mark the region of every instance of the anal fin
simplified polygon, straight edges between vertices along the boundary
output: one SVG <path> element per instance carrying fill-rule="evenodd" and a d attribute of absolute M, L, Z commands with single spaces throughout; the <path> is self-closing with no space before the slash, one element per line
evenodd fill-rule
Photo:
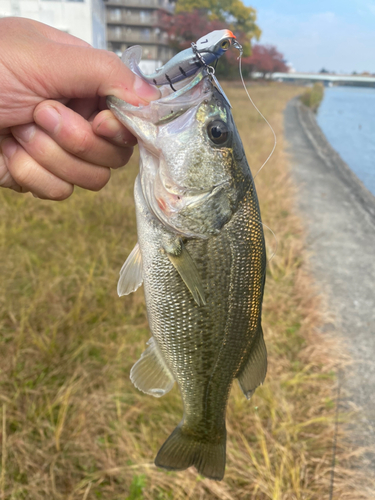
<path fill-rule="evenodd" d="M 120 276 L 117 287 L 117 291 L 119 296 L 127 295 L 137 290 L 141 285 L 143 281 L 142 270 L 142 259 L 140 251 L 139 244 L 137 243 L 125 262 L 120 271 Z"/>
<path fill-rule="evenodd" d="M 149 347 L 142 353 L 141 357 L 132 368 L 130 374 L 130 379 L 137 389 L 147 394 L 157 397 L 161 397 L 172 389 L 174 382 L 174 377 L 166 365 L 159 352 L 153 337 L 147 343 Z"/>
<path fill-rule="evenodd" d="M 250 355 L 246 364 L 242 368 L 238 376 L 237 376 L 239 384 L 243 392 L 247 399 L 250 399 L 258 386 L 264 382 L 267 370 L 267 352 L 263 336 L 263 332 L 260 326 L 251 348 Z"/>

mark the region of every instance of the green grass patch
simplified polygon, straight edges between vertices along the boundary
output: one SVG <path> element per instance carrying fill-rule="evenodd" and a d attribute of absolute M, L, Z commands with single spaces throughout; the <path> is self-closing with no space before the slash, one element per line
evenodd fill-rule
<path fill-rule="evenodd" d="M 316 82 L 301 95 L 300 98 L 303 103 L 304 104 L 316 113 L 324 96 L 324 86 L 321 82 Z"/>

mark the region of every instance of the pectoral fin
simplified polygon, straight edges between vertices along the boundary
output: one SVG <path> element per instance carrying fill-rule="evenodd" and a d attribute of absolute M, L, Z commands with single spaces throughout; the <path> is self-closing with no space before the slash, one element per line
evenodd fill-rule
<path fill-rule="evenodd" d="M 180 253 L 176 254 L 169 253 L 166 249 L 167 256 L 180 275 L 182 279 L 190 291 L 195 301 L 199 305 L 206 305 L 205 295 L 202 282 L 198 270 L 194 261 L 181 241 Z"/>
<path fill-rule="evenodd" d="M 250 399 L 256 388 L 261 384 L 262 384 L 265 378 L 267 370 L 267 353 L 262 330 L 260 326 L 259 328 L 257 336 L 253 343 L 249 358 L 246 364 L 242 368 L 237 378 L 240 386 L 247 399 Z"/>
<path fill-rule="evenodd" d="M 117 291 L 119 296 L 127 295 L 137 290 L 141 285 L 143 281 L 142 270 L 142 259 L 140 251 L 139 244 L 137 243 L 125 262 L 120 271 L 120 276 L 117 287 Z"/>
<path fill-rule="evenodd" d="M 143 352 L 140 358 L 131 369 L 130 376 L 132 382 L 136 388 L 145 393 L 157 397 L 161 397 L 172 389 L 174 382 L 174 377 L 166 365 L 159 352 L 153 337 L 148 342 L 149 347 Z"/>

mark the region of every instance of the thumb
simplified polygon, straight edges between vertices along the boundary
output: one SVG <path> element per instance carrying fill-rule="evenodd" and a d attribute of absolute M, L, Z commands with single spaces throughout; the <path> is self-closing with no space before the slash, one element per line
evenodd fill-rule
<path fill-rule="evenodd" d="M 117 55 L 111 52 L 90 47 L 54 43 L 52 48 L 50 43 L 48 53 L 44 63 L 45 85 L 51 85 L 51 91 L 60 94 L 48 96 L 54 98 L 86 98 L 113 95 L 133 105 L 145 104 L 160 97 L 160 91 L 155 87 L 150 85 L 132 72 L 120 59 Z"/>

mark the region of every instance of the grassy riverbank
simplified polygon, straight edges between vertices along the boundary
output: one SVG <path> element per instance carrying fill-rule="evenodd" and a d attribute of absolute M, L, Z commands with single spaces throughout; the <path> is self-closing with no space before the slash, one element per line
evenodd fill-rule
<path fill-rule="evenodd" d="M 305 268 L 304 240 L 300 222 L 294 212 L 294 192 L 283 142 L 282 113 L 287 101 L 301 91 L 297 87 L 275 85 L 250 87 L 254 100 L 275 128 L 279 145 L 273 157 L 256 179 L 264 223 L 276 231 L 278 250 L 268 269 L 263 325 L 269 353 L 269 369 L 266 381 L 249 403 L 234 383 L 228 409 L 228 456 L 225 480 L 219 483 L 198 477 L 193 469 L 179 473 L 170 473 L 154 468 L 153 460 L 160 446 L 180 420 L 182 413 L 180 397 L 176 388 L 163 398 L 155 399 L 137 391 L 129 381 L 129 370 L 144 349 L 149 336 L 142 290 L 121 299 L 117 297 L 116 286 L 119 269 L 136 242 L 136 233 L 132 192 L 137 168 L 137 159 L 120 172 L 115 172 L 108 186 L 98 194 L 77 190 L 70 200 L 60 203 L 45 202 L 0 189 L 0 244 L 2 256 L 0 302 L 0 402 L 3 422 L 0 496 L 4 499 L 108 500 L 173 499 L 328 499 L 334 430 L 336 358 L 334 346 L 318 335 L 320 305 Z M 250 166 L 255 174 L 273 147 L 272 133 L 252 108 L 243 90 L 233 86 L 228 91 Z M 344 452 L 339 448 L 335 499 L 364 498 L 352 485 L 344 468 Z M 268 235 L 270 256 L 275 242 Z"/>
<path fill-rule="evenodd" d="M 313 86 L 306 89 L 303 93 L 300 98 L 303 103 L 304 104 L 311 109 L 316 113 L 323 99 L 324 95 L 324 85 L 320 82 L 316 82 Z"/>

